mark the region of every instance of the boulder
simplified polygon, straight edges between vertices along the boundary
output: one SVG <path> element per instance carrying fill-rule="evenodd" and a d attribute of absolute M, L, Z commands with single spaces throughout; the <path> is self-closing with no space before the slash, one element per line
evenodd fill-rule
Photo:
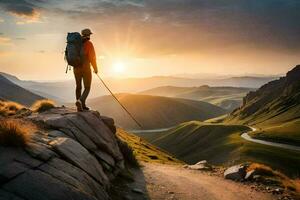
<path fill-rule="evenodd" d="M 246 175 L 246 167 L 242 165 L 236 165 L 234 166 L 233 166 L 227 169 L 224 173 L 224 177 L 225 179 L 229 179 L 237 181 L 240 181 L 244 179 Z"/>
<path fill-rule="evenodd" d="M 196 170 L 212 170 L 212 166 L 208 164 L 209 163 L 205 160 L 201 161 L 199 161 L 199 162 L 193 165 L 189 165 L 183 166 L 186 168 Z"/>

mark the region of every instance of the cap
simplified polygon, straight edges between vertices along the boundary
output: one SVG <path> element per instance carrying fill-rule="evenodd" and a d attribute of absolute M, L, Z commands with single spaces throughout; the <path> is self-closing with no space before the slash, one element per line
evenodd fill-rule
<path fill-rule="evenodd" d="M 91 30 L 87 28 L 88 29 L 84 29 L 81 31 L 81 35 L 84 36 L 90 36 L 92 34 Z"/>

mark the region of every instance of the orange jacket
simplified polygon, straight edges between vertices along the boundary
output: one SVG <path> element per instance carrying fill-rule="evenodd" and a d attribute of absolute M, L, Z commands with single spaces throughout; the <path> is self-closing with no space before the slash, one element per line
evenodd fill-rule
<path fill-rule="evenodd" d="M 87 60 L 89 66 L 90 62 L 91 64 L 94 69 L 94 71 L 98 71 L 96 59 L 96 54 L 94 48 L 94 47 L 91 41 L 88 40 L 83 43 L 83 48 L 84 54 Z"/>

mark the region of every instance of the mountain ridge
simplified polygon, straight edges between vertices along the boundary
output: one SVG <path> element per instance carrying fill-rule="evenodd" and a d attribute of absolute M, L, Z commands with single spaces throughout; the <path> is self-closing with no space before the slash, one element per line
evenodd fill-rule
<path fill-rule="evenodd" d="M 288 72 L 285 77 L 281 77 L 280 79 L 272 81 L 264 85 L 257 90 L 249 93 L 243 98 L 243 105 L 231 113 L 228 119 L 230 121 L 240 121 L 244 123 L 257 124 L 275 124 L 281 123 L 300 118 L 300 113 L 296 111 L 300 109 L 300 65 L 298 65 Z"/>
<path fill-rule="evenodd" d="M 204 102 L 175 98 L 162 97 L 147 95 L 141 95 L 124 93 L 116 95 L 119 100 L 132 114 L 142 125 L 144 129 L 152 129 L 170 127 L 182 122 L 196 119 L 203 120 L 225 114 L 225 110 L 217 106 Z M 138 128 L 128 115 L 111 96 L 103 96 L 101 97 L 91 99 L 87 102 L 92 108 L 106 115 L 108 114 L 114 118 L 117 124 L 124 128 L 131 129 L 136 129 Z"/>
<path fill-rule="evenodd" d="M 13 101 L 27 106 L 31 106 L 35 101 L 40 100 L 45 98 L 41 96 L 33 93 L 17 85 L 6 78 L 0 74 L 0 98 L 4 100 Z"/>

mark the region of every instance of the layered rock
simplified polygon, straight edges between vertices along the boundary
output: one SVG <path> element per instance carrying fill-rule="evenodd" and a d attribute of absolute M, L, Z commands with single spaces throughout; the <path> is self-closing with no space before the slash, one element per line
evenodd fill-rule
<path fill-rule="evenodd" d="M 40 129 L 34 134 L 30 143 L 25 149 L 9 147 L 0 147 L 0 199 L 49 200 L 73 199 L 77 200 L 99 199 L 103 200 L 110 199 L 107 193 L 111 182 L 124 167 L 123 155 L 120 151 L 115 133 L 115 128 L 112 119 L 100 116 L 99 112 L 91 111 L 78 113 L 65 108 L 56 108 L 40 114 L 31 114 L 28 119 L 39 125 Z"/>

